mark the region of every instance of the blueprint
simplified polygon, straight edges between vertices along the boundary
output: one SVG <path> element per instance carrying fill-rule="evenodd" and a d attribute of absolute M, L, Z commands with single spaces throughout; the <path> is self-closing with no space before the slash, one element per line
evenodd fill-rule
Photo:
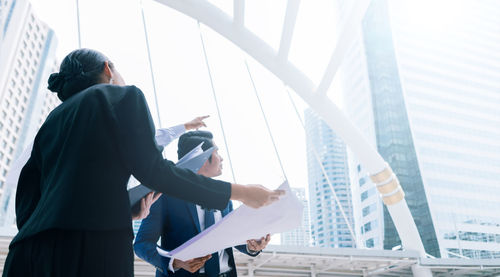
<path fill-rule="evenodd" d="M 227 215 L 219 221 L 194 237 L 177 248 L 170 251 L 164 250 L 158 247 L 157 249 L 160 255 L 174 258 L 185 261 L 191 259 L 207 255 L 223 249 L 238 245 L 245 244 L 248 239 L 259 239 L 267 234 L 273 234 L 288 231 L 300 226 L 302 221 L 303 205 L 291 191 L 287 181 L 286 181 L 278 188 L 286 191 L 285 195 L 281 196 L 279 200 L 267 206 L 257 209 L 242 205 L 238 208 Z"/>

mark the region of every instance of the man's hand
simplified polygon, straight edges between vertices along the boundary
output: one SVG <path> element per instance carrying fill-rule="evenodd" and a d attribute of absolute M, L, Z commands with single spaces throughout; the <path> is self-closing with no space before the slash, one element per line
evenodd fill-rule
<path fill-rule="evenodd" d="M 174 270 L 180 269 L 181 268 L 192 273 L 194 273 L 204 266 L 205 262 L 211 258 L 211 254 L 206 256 L 192 259 L 185 261 L 177 260 L 179 259 L 174 259 L 172 266 L 173 266 Z"/>
<path fill-rule="evenodd" d="M 269 242 L 271 238 L 270 234 L 267 234 L 264 238 L 263 236 L 260 240 L 250 239 L 252 240 L 247 240 L 247 249 L 253 252 L 257 252 L 262 250 L 266 247 Z"/>
<path fill-rule="evenodd" d="M 184 124 L 185 129 L 188 130 L 196 130 L 202 127 L 206 127 L 206 124 L 202 121 L 210 116 L 208 116 L 207 114 L 207 116 L 203 116 L 197 117 L 194 119 Z"/>
<path fill-rule="evenodd" d="M 141 199 L 141 204 L 140 202 L 141 208 L 139 214 L 135 215 L 132 216 L 132 220 L 138 220 L 146 218 L 149 214 L 151 205 L 157 200 L 158 200 L 161 195 L 161 193 L 149 192 L 146 196 Z"/>
<path fill-rule="evenodd" d="M 272 203 L 279 200 L 279 196 L 286 194 L 284 190 L 270 190 L 266 188 L 261 185 L 247 185 L 231 184 L 231 199 L 240 201 L 244 203 L 244 204 L 253 208 L 258 208 Z"/>

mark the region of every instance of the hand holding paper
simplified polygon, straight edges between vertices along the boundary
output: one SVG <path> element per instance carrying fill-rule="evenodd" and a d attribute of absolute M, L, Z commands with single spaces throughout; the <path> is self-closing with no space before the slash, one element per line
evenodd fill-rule
<path fill-rule="evenodd" d="M 153 204 L 158 200 L 161 195 L 161 193 L 159 193 L 151 191 L 144 197 L 140 200 L 140 205 L 139 203 L 140 210 L 138 211 L 134 211 L 136 210 L 132 209 L 132 220 L 138 220 L 146 218 L 149 214 L 150 209 L 152 205 Z"/>
<path fill-rule="evenodd" d="M 204 266 L 205 262 L 211 258 L 211 255 L 205 255 L 207 256 L 191 259 L 187 261 L 183 261 L 176 259 L 174 259 L 173 264 L 173 268 L 176 270 L 181 268 L 189 272 L 194 273 Z"/>
<path fill-rule="evenodd" d="M 158 247 L 157 249 L 160 255 L 171 257 L 181 260 L 187 260 L 213 253 L 226 248 L 242 244 L 246 244 L 246 241 L 253 238 L 258 239 L 267 235 L 287 231 L 297 227 L 301 222 L 303 208 L 302 204 L 290 190 L 287 182 L 284 182 L 279 189 L 287 192 L 279 200 L 267 206 L 257 209 L 243 205 L 227 215 L 219 221 L 199 234 L 172 251 L 166 251 Z"/>
<path fill-rule="evenodd" d="M 270 234 L 268 234 L 265 236 L 258 240 L 252 239 L 247 241 L 247 246 L 248 250 L 255 252 L 261 251 L 262 250 L 266 247 L 269 242 L 271 238 Z"/>
<path fill-rule="evenodd" d="M 268 189 L 261 185 L 247 185 L 245 186 L 237 184 L 232 184 L 232 190 L 231 199 L 241 201 L 246 205 L 253 208 L 257 208 L 268 205 L 278 200 L 280 196 L 285 194 L 285 191 L 280 189 L 272 191 Z"/>

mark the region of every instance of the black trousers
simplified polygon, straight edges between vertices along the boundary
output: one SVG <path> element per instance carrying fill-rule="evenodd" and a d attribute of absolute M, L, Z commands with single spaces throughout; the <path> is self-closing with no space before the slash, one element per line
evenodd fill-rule
<path fill-rule="evenodd" d="M 3 277 L 32 276 L 42 277 L 85 276 L 106 276 L 129 277 L 133 276 L 133 255 L 132 242 L 133 236 L 130 230 L 108 231 L 85 231 L 52 229 L 38 234 L 11 246 L 4 266 Z"/>

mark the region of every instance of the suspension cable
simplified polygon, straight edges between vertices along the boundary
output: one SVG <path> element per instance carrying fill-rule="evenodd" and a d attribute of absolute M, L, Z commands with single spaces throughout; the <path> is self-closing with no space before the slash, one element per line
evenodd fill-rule
<path fill-rule="evenodd" d="M 333 186 L 332 182 L 328 176 L 323 164 L 322 163 L 319 155 L 315 147 L 313 145 L 312 150 L 314 155 L 328 184 L 331 190 L 334 197 L 336 203 L 348 227 L 351 236 L 355 244 L 356 248 L 360 245 L 355 235 L 352 227 L 347 217 L 338 197 Z M 285 89 L 297 116 L 306 134 L 307 134 L 305 124 L 302 119 L 295 103 L 289 91 L 285 85 Z"/>
<path fill-rule="evenodd" d="M 140 2 L 140 3 L 142 19 L 143 26 L 148 56 L 149 66 L 151 77 L 153 89 L 155 100 L 158 123 L 159 127 L 161 128 L 162 126 L 159 107 L 157 93 L 156 85 L 155 81 L 155 77 L 153 69 L 151 55 L 147 27 L 144 12 L 143 4 L 142 0 Z"/>
<path fill-rule="evenodd" d="M 233 166 L 228 146 L 227 139 L 225 133 L 223 124 L 220 110 L 218 101 L 213 82 L 212 74 L 208 60 L 207 54 L 206 51 L 205 44 L 202 33 L 200 23 L 201 22 L 197 21 L 198 27 L 199 32 L 202 45 L 203 52 L 206 65 L 208 73 L 211 86 L 212 92 L 216 107 L 217 111 L 218 118 L 222 133 L 227 154 L 231 171 L 233 179 L 233 182 L 236 183 L 236 180 L 233 168 Z"/>
<path fill-rule="evenodd" d="M 284 169 L 284 167 L 279 154 L 274 138 L 264 110 L 257 90 L 250 70 L 246 59 L 244 59 L 244 61 L 250 80 L 253 87 L 254 92 L 259 104 L 261 112 L 263 116 L 267 129 L 269 135 L 273 145 L 275 153 L 277 158 L 283 174 L 286 180 L 288 181 L 288 179 Z"/>
<path fill-rule="evenodd" d="M 77 14 L 76 12 L 77 18 L 77 23 L 78 39 L 78 48 L 81 48 L 81 40 L 80 23 L 80 15 L 79 4 L 79 0 L 76 0 L 76 6 Z"/>

